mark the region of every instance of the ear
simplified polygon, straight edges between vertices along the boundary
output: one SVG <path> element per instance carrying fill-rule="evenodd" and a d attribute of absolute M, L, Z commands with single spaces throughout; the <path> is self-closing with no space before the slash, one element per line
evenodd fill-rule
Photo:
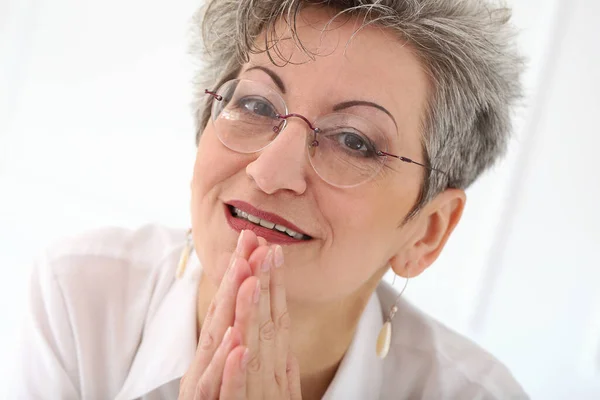
<path fill-rule="evenodd" d="M 466 195 L 464 191 L 459 189 L 448 189 L 438 195 L 420 210 L 413 220 L 408 223 L 411 227 L 411 235 L 406 246 L 404 246 L 403 256 L 398 255 L 390 260 L 390 264 L 395 273 L 404 277 L 414 277 L 419 275 L 435 261 L 443 249 L 448 239 L 461 218 L 466 201 Z"/>

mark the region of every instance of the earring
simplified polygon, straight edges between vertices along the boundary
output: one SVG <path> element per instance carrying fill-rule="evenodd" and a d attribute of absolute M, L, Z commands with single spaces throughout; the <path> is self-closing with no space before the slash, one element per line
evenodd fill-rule
<path fill-rule="evenodd" d="M 183 275 L 185 271 L 189 257 L 193 249 L 192 232 L 189 228 L 186 235 L 186 239 L 184 247 L 181 253 L 176 272 L 176 279 L 180 279 Z"/>
<path fill-rule="evenodd" d="M 379 358 L 384 359 L 387 355 L 389 351 L 391 343 L 392 329 L 392 320 L 398 310 L 397 304 L 400 298 L 406 289 L 410 276 L 407 276 L 404 286 L 398 295 L 394 303 L 390 308 L 389 314 L 378 335 L 376 345 L 376 353 Z M 396 274 L 394 274 L 392 285 L 393 286 L 396 278 Z"/>

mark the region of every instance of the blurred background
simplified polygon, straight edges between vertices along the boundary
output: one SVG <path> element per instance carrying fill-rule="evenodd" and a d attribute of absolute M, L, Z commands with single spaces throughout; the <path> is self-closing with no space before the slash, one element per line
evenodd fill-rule
<path fill-rule="evenodd" d="M 201 0 L 158 1 L 146 0 L 0 0 L 0 399 L 4 397 L 23 308 L 27 275 L 37 253 L 57 238 L 108 224 L 135 228 L 150 221 L 183 228 L 189 225 L 189 182 L 195 153 L 193 123 L 189 107 L 194 62 L 187 52 L 189 19 Z M 600 2 L 593 0 L 513 0 L 514 21 L 520 30 L 519 44 L 528 61 L 525 104 L 515 117 L 516 131 L 507 158 L 469 189 L 466 213 L 438 263 L 409 285 L 406 296 L 430 314 L 484 346 L 505 363 L 534 399 L 600 399 L 600 262 L 596 252 L 600 249 L 600 178 L 598 173 L 600 98 Z"/>

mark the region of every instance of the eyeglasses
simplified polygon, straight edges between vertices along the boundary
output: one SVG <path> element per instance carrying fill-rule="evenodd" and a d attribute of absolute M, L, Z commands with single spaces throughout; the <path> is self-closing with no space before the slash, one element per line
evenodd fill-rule
<path fill-rule="evenodd" d="M 228 149 L 245 154 L 261 151 L 274 141 L 287 125 L 290 118 L 298 118 L 304 121 L 311 130 L 307 138 L 308 157 L 313 168 L 322 179 L 331 185 L 342 188 L 354 187 L 370 180 L 380 172 L 389 156 L 406 163 L 418 165 L 429 170 L 444 172 L 415 161 L 409 158 L 388 153 L 388 139 L 378 126 L 366 119 L 354 114 L 333 112 L 316 120 L 313 125 L 307 118 L 299 114 L 289 113 L 285 102 L 279 93 L 266 84 L 242 79 L 234 79 L 224 83 L 215 91 L 204 90 L 212 97 L 211 118 L 218 138 Z"/>

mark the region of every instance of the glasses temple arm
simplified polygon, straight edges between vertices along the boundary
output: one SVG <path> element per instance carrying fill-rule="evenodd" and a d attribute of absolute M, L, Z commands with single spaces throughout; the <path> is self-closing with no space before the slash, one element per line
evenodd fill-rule
<path fill-rule="evenodd" d="M 379 150 L 375 153 L 381 157 L 389 156 L 398 159 L 403 162 L 415 164 L 429 170 L 434 171 L 440 172 L 444 174 L 448 174 L 446 172 L 423 164 L 406 157 L 396 155 Z M 278 115 L 278 118 L 285 120 L 291 117 L 298 117 L 304 120 L 309 126 L 313 131 L 317 131 L 308 120 L 304 117 L 300 115 L 296 114 L 290 114 L 286 115 Z M 222 101 L 223 97 L 215 92 L 205 89 L 204 93 L 210 95 L 218 101 Z"/>
<path fill-rule="evenodd" d="M 406 157 L 396 155 L 382 151 L 377 151 L 377 155 L 380 156 L 389 156 L 398 159 L 403 162 L 414 164 L 418 165 L 428 170 L 440 172 L 444 174 L 448 174 L 444 171 L 436 168 L 430 167 L 419 162 L 418 162 Z"/>
<path fill-rule="evenodd" d="M 213 91 L 209 91 L 208 89 L 205 89 L 205 94 L 208 94 L 215 98 L 217 101 L 221 101 L 223 98 L 222 96 L 217 94 L 217 93 Z"/>

